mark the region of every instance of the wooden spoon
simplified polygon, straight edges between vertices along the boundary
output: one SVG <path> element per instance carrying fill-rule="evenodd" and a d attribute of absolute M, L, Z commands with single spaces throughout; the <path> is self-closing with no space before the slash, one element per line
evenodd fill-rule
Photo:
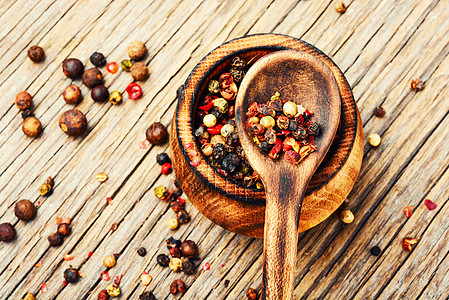
<path fill-rule="evenodd" d="M 264 240 L 263 299 L 293 299 L 295 266 L 297 250 L 298 228 L 301 207 L 308 183 L 329 149 L 336 132 L 339 123 L 341 106 L 340 96 L 337 84 L 331 70 L 319 59 L 304 52 L 287 50 L 272 53 L 258 60 L 248 71 L 241 84 L 236 101 L 236 123 L 242 145 L 249 162 L 253 168 L 260 176 L 265 187 L 266 201 Z M 321 132 L 316 138 L 317 151 L 313 152 L 298 164 L 294 165 L 286 162 L 282 156 L 274 161 L 265 154 L 260 153 L 246 124 L 247 118 L 246 113 L 251 102 L 266 103 L 275 92 L 279 92 L 282 100 L 289 100 L 301 105 L 314 112 L 313 120 L 319 124 Z"/>

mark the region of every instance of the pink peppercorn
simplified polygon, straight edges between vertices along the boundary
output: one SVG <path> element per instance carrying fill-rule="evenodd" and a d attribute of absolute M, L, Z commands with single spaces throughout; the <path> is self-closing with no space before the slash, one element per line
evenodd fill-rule
<path fill-rule="evenodd" d="M 171 174 L 172 170 L 172 167 L 170 163 L 166 163 L 162 165 L 161 169 L 161 173 L 165 175 L 167 175 Z"/>

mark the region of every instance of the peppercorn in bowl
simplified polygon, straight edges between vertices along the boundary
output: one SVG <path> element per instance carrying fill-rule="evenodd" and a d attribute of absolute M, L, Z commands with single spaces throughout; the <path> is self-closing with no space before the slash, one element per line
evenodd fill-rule
<path fill-rule="evenodd" d="M 324 220 L 339 207 L 351 190 L 360 169 L 363 152 L 363 136 L 361 119 L 349 86 L 344 76 L 335 64 L 319 50 L 300 40 L 279 34 L 258 34 L 244 37 L 227 42 L 209 53 L 199 62 L 178 92 L 178 105 L 174 116 L 170 139 L 173 167 L 184 191 L 191 201 L 203 214 L 214 222 L 234 232 L 255 237 L 263 237 L 265 201 L 265 192 L 262 183 L 247 161 L 236 130 L 233 108 L 241 80 L 253 63 L 265 55 L 277 51 L 290 49 L 303 51 L 313 55 L 321 60 L 332 70 L 339 88 L 342 110 L 339 128 L 330 150 L 310 182 L 303 204 L 299 226 L 300 232 L 311 228 Z"/>

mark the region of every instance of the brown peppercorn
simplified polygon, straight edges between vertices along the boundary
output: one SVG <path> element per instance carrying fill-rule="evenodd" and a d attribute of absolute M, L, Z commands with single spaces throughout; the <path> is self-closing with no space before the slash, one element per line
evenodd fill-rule
<path fill-rule="evenodd" d="M 167 130 L 165 126 L 159 122 L 154 122 L 156 123 L 151 124 L 147 130 L 146 131 L 146 138 L 151 144 L 156 145 L 160 145 L 165 144 L 168 138 L 168 134 Z"/>
<path fill-rule="evenodd" d="M 50 244 L 50 246 L 55 247 L 61 245 L 63 242 L 63 237 L 60 233 L 56 232 L 54 233 L 53 233 L 48 236 L 48 240 Z"/>
<path fill-rule="evenodd" d="M 182 270 L 185 274 L 190 275 L 194 274 L 196 270 L 196 266 L 195 265 L 192 261 L 188 260 L 184 262 L 183 263 L 183 268 Z"/>
<path fill-rule="evenodd" d="M 141 247 L 137 249 L 137 252 L 139 256 L 144 257 L 147 253 L 146 249 L 143 247 Z"/>
<path fill-rule="evenodd" d="M 251 300 L 254 300 L 258 298 L 258 295 L 257 291 L 252 288 L 249 288 L 246 293 L 247 298 Z"/>
<path fill-rule="evenodd" d="M 175 247 L 174 247 L 169 250 L 170 254 L 173 258 L 181 258 L 182 254 L 180 249 Z"/>
<path fill-rule="evenodd" d="M 131 42 L 128 48 L 128 53 L 129 57 L 133 60 L 138 61 L 144 58 L 147 52 L 147 49 L 144 43 L 140 41 L 135 41 Z"/>
<path fill-rule="evenodd" d="M 174 295 L 175 294 L 178 292 L 183 293 L 185 293 L 186 289 L 185 283 L 181 280 L 179 279 L 177 279 L 173 281 L 170 286 L 170 293 Z"/>
<path fill-rule="evenodd" d="M 98 293 L 98 298 L 96 299 L 101 300 L 109 300 L 110 297 L 109 296 L 106 290 L 101 290 L 99 294 Z"/>
<path fill-rule="evenodd" d="M 45 53 L 42 47 L 35 45 L 33 46 L 32 46 L 28 49 L 27 54 L 31 61 L 35 62 L 36 63 L 41 62 L 45 57 Z"/>
<path fill-rule="evenodd" d="M 337 2 L 335 6 L 335 9 L 337 12 L 342 14 L 343 13 L 346 11 L 346 6 L 343 2 L 339 1 L 341 2 Z"/>
<path fill-rule="evenodd" d="M 185 208 L 185 204 L 182 204 L 179 200 L 175 200 L 170 203 L 170 206 L 174 212 L 178 212 L 184 209 Z"/>
<path fill-rule="evenodd" d="M 62 64 L 63 73 L 69 78 L 74 79 L 81 76 L 83 74 L 84 70 L 84 66 L 80 60 L 75 58 L 71 58 L 64 60 Z"/>
<path fill-rule="evenodd" d="M 60 223 L 62 224 L 58 225 L 58 230 L 57 230 L 62 236 L 66 236 L 70 235 L 71 231 L 71 228 L 69 224 L 65 223 Z"/>
<path fill-rule="evenodd" d="M 197 257 L 198 251 L 197 245 L 193 241 L 189 240 L 185 240 L 181 245 L 180 249 L 182 253 L 183 256 L 193 258 Z"/>
<path fill-rule="evenodd" d="M 139 300 L 156 300 L 155 296 L 154 295 L 151 291 L 148 291 L 144 292 L 139 296 Z"/>
<path fill-rule="evenodd" d="M 91 95 L 92 99 L 96 102 L 104 102 L 108 100 L 109 98 L 109 92 L 107 88 L 103 85 L 98 85 L 91 90 Z"/>
<path fill-rule="evenodd" d="M 190 217 L 186 211 L 184 210 L 182 210 L 177 213 L 177 217 L 178 223 L 183 224 L 185 224 L 189 222 L 190 221 Z"/>
<path fill-rule="evenodd" d="M 76 109 L 72 109 L 67 111 L 62 114 L 59 120 L 59 126 L 67 135 L 72 136 L 78 136 L 82 135 L 85 131 L 87 127 L 87 120 L 83 113 Z"/>
<path fill-rule="evenodd" d="M 67 283 L 74 283 L 78 282 L 79 278 L 79 273 L 77 269 L 71 267 L 71 268 L 66 269 L 64 272 L 64 278 Z"/>
<path fill-rule="evenodd" d="M 102 84 L 103 80 L 103 76 L 101 72 L 101 71 L 96 68 L 92 68 L 85 71 L 82 76 L 82 80 L 85 85 L 90 88 L 94 88 L 94 87 L 99 85 Z"/>
<path fill-rule="evenodd" d="M 25 110 L 31 108 L 33 101 L 31 94 L 30 94 L 26 91 L 22 91 L 18 93 L 15 98 L 15 104 L 19 109 L 20 110 Z"/>
<path fill-rule="evenodd" d="M 163 266 L 161 267 L 165 267 L 169 266 L 170 259 L 167 255 L 163 254 L 159 254 L 157 257 L 157 261 L 158 265 Z"/>
<path fill-rule="evenodd" d="M 81 92 L 78 86 L 74 84 L 73 84 L 66 87 L 63 93 L 63 97 L 67 104 L 76 104 L 81 98 Z"/>
<path fill-rule="evenodd" d="M 376 117 L 380 117 L 380 118 L 384 117 L 384 116 L 386 112 L 384 108 L 380 106 L 376 107 L 373 111 L 373 113 Z"/>
<path fill-rule="evenodd" d="M 29 117 L 24 120 L 23 119 L 22 129 L 25 134 L 26 135 L 30 137 L 37 137 L 42 131 L 42 125 L 40 121 L 35 117 Z"/>
<path fill-rule="evenodd" d="M 26 221 L 30 221 L 34 219 L 37 213 L 37 210 L 35 206 L 32 201 L 25 199 L 19 200 L 21 201 L 16 202 L 14 212 L 16 216 L 19 220 Z"/>
<path fill-rule="evenodd" d="M 137 62 L 133 64 L 133 65 L 130 69 L 131 75 L 135 81 L 142 81 L 148 78 L 149 76 L 149 72 L 147 67 L 145 63 L 141 62 Z"/>
<path fill-rule="evenodd" d="M 49 176 L 46 181 L 47 185 L 48 183 L 52 189 L 54 186 L 54 179 L 50 176 Z"/>
<path fill-rule="evenodd" d="M 4 242 L 10 242 L 15 239 L 16 235 L 16 232 L 14 226 L 9 223 L 4 223 L 0 224 L 0 240 Z"/>

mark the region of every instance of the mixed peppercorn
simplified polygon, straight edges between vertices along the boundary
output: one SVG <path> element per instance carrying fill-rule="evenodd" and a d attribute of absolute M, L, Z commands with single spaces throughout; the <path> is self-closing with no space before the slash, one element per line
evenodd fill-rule
<path fill-rule="evenodd" d="M 259 189 L 264 189 L 259 176 L 255 173 L 247 160 L 240 142 L 236 127 L 235 118 L 235 98 L 238 92 L 239 85 L 245 75 L 246 70 L 249 64 L 240 57 L 236 57 L 231 61 L 231 66 L 228 72 L 222 74 L 217 78 L 211 79 L 208 84 L 208 93 L 203 97 L 195 115 L 195 137 L 201 146 L 201 151 L 211 166 L 224 176 L 233 179 L 247 187 L 255 187 Z"/>
<path fill-rule="evenodd" d="M 317 150 L 315 143 L 315 137 L 320 133 L 320 129 L 319 125 L 311 120 L 314 113 L 291 101 L 282 100 L 280 95 L 277 91 L 267 103 L 259 103 L 255 102 L 251 103 L 246 114 L 248 118 L 247 125 L 254 137 L 253 141 L 257 144 L 260 152 L 268 155 L 270 158 L 275 160 L 279 158 L 283 151 L 285 161 L 293 164 L 297 164 L 311 153 Z"/>

